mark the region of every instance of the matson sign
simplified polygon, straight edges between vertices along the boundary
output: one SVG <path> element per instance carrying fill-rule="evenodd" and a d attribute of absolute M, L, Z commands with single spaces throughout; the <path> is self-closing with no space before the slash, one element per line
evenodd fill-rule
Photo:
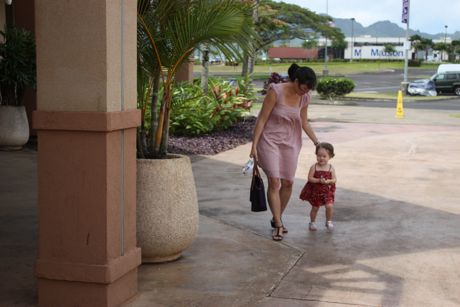
<path fill-rule="evenodd" d="M 376 59 L 374 60 L 381 59 L 399 59 L 404 60 L 404 46 L 395 46 L 395 52 L 388 53 L 384 51 L 384 46 L 362 46 L 360 47 L 353 47 L 353 59 Z M 347 48 L 344 53 L 345 53 L 345 59 L 350 59 L 350 50 L 351 49 Z"/>

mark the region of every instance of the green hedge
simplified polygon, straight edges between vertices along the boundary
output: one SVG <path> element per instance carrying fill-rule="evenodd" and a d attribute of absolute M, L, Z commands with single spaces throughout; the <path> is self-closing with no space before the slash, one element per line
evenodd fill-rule
<path fill-rule="evenodd" d="M 317 91 L 319 95 L 323 98 L 327 98 L 331 99 L 331 98 L 343 96 L 353 91 L 355 87 L 355 83 L 351 79 L 343 77 L 324 77 L 319 80 L 317 87 Z"/>
<path fill-rule="evenodd" d="M 411 67 L 420 67 L 422 63 L 422 60 L 418 59 L 413 59 L 415 60 L 410 59 L 408 62 L 408 66 Z"/>

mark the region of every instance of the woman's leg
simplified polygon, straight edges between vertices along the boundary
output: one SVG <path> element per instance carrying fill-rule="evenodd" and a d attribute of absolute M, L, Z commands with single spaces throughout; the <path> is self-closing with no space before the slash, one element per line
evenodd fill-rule
<path fill-rule="evenodd" d="M 280 226 L 281 224 L 281 209 L 280 196 L 281 182 L 279 178 L 268 178 L 268 192 L 267 190 L 268 200 L 269 206 L 273 216 L 273 220 L 275 224 L 275 226 Z"/>
<path fill-rule="evenodd" d="M 283 239 L 283 232 L 281 218 L 281 207 L 280 196 L 281 182 L 279 178 L 272 178 L 268 177 L 268 189 L 267 193 L 269 206 L 272 213 L 275 228 L 274 228 L 272 236 L 273 240 L 279 241 Z"/>
<path fill-rule="evenodd" d="M 285 179 L 281 179 L 281 188 L 279 193 L 280 197 L 281 211 L 281 215 L 282 215 L 287 206 L 291 196 L 292 192 L 293 182 Z"/>

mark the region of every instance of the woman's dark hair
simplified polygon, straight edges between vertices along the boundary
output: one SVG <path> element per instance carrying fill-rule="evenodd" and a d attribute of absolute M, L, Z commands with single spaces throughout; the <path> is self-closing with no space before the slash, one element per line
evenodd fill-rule
<path fill-rule="evenodd" d="M 294 63 L 289 67 L 288 72 L 288 74 L 290 81 L 295 82 L 293 81 L 297 80 L 299 84 L 303 84 L 308 86 L 309 89 L 313 90 L 316 88 L 317 78 L 315 72 L 309 67 L 301 67 L 295 63 Z"/>
<path fill-rule="evenodd" d="M 319 149 L 322 148 L 326 150 L 331 158 L 333 158 L 335 156 L 334 152 L 334 148 L 332 144 L 326 142 L 322 142 L 316 145 L 315 155 L 316 154 L 317 154 Z"/>

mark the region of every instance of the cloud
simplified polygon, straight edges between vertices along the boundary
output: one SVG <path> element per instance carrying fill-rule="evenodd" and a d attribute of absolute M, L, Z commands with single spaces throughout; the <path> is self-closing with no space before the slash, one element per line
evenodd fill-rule
<path fill-rule="evenodd" d="M 328 11 L 329 15 L 339 18 L 354 18 L 365 27 L 378 21 L 388 20 L 403 27 L 406 25 L 401 23 L 402 4 L 402 0 L 381 0 L 377 1 L 361 0 L 284 0 L 283 2 L 296 4 L 309 9 L 319 14 L 324 14 L 326 11 L 326 1 L 328 4 Z M 444 26 L 448 24 L 448 33 L 453 33 L 460 30 L 460 20 L 457 16 L 460 11 L 460 0 L 412 0 L 410 3 L 410 28 L 416 30 L 433 34 L 444 33 Z"/>

